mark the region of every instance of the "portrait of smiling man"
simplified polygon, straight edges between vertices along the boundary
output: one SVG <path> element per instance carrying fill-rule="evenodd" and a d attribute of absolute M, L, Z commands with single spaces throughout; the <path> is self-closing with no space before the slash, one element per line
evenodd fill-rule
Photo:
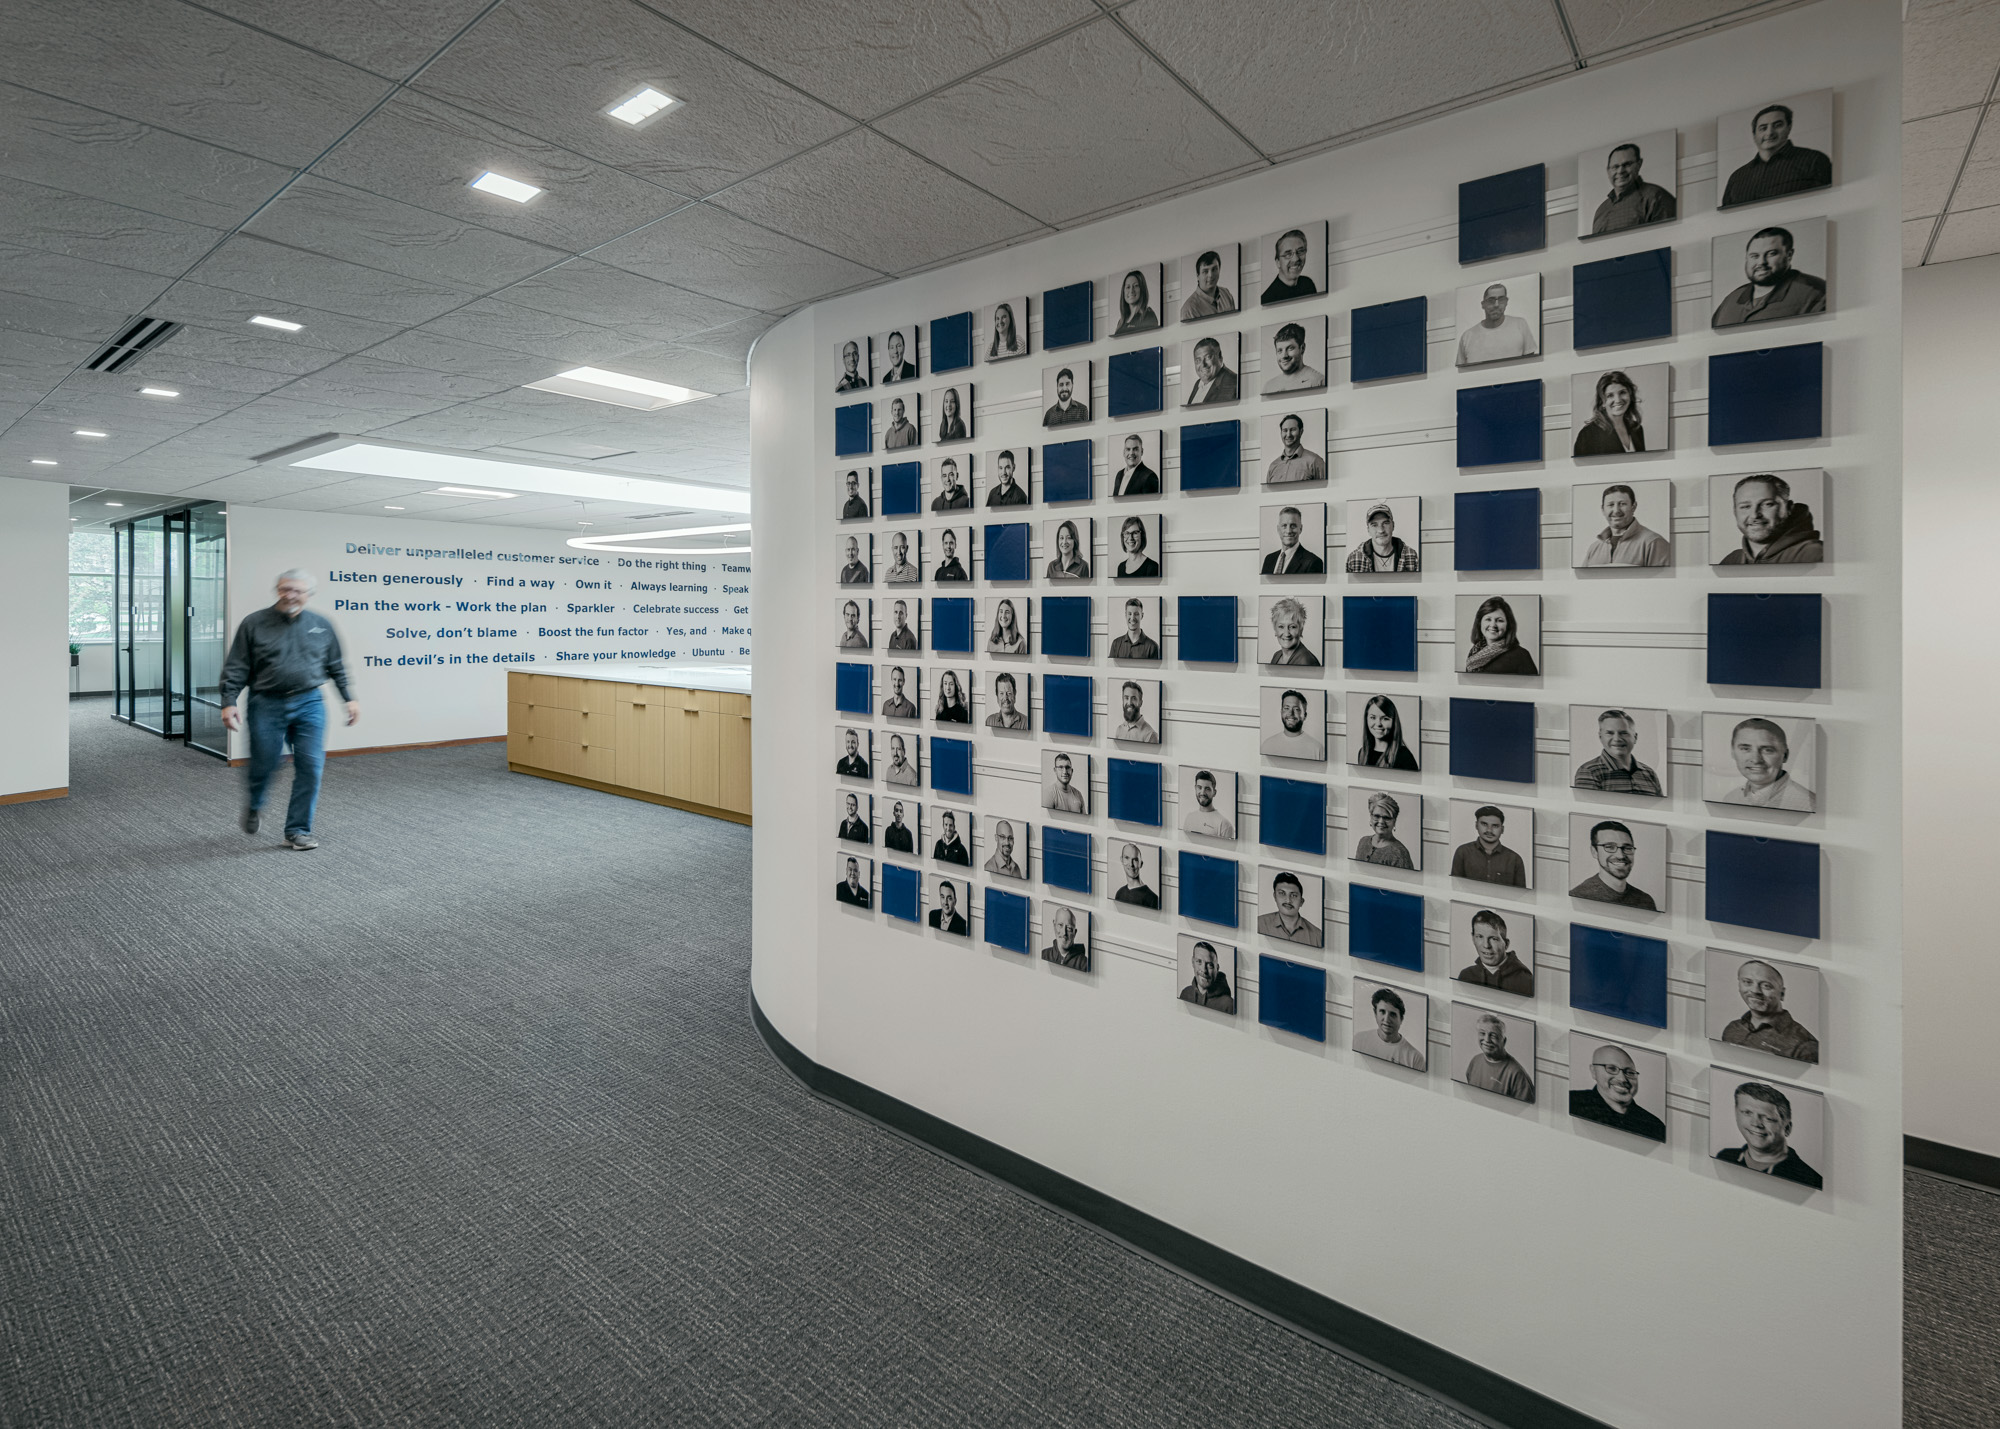
<path fill-rule="evenodd" d="M 1656 912 L 1659 906 L 1653 895 L 1633 884 L 1639 853 L 1638 839 L 1627 824 L 1614 820 L 1600 820 L 1589 827 L 1586 849 L 1598 870 L 1569 889 L 1570 896 L 1577 899 Z M 1572 834 L 1572 868 L 1589 866 L 1581 858 Z M 1588 816 L 1572 815 L 1573 825 L 1579 826 Z"/>

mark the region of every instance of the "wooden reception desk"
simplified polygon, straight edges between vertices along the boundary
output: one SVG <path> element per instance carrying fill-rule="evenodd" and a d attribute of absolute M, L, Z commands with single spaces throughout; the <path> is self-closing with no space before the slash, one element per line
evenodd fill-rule
<path fill-rule="evenodd" d="M 608 664 L 592 666 L 532 666 L 508 671 L 507 758 L 511 770 L 747 824 L 751 822 L 751 701 L 749 667 L 654 664 Z"/>

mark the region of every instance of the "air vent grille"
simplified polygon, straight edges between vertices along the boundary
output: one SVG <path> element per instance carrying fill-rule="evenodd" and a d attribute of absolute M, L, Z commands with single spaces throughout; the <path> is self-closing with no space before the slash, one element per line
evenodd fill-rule
<path fill-rule="evenodd" d="M 85 365 L 86 370 L 117 374 L 127 369 L 146 353 L 156 348 L 181 329 L 182 324 L 159 318 L 140 317 L 133 319 L 111 340 L 90 357 Z"/>

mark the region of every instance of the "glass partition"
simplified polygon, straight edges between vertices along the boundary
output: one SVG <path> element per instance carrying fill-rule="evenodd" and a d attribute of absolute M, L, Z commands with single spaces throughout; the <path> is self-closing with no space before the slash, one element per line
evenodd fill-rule
<path fill-rule="evenodd" d="M 115 717 L 164 736 L 184 738 L 191 746 L 226 758 L 226 736 L 220 722 L 219 685 L 228 636 L 226 594 L 226 523 L 223 505 L 211 502 L 138 518 L 113 527 L 115 566 L 112 582 L 116 680 Z"/>

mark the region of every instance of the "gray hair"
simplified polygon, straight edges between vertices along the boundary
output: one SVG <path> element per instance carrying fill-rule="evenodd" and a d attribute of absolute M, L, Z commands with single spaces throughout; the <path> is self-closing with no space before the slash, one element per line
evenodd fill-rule
<path fill-rule="evenodd" d="M 316 589 L 316 580 L 310 572 L 303 568 L 294 567 L 281 572 L 274 582 L 274 587 L 289 581 L 294 581 L 304 584 L 310 592 Z"/>

